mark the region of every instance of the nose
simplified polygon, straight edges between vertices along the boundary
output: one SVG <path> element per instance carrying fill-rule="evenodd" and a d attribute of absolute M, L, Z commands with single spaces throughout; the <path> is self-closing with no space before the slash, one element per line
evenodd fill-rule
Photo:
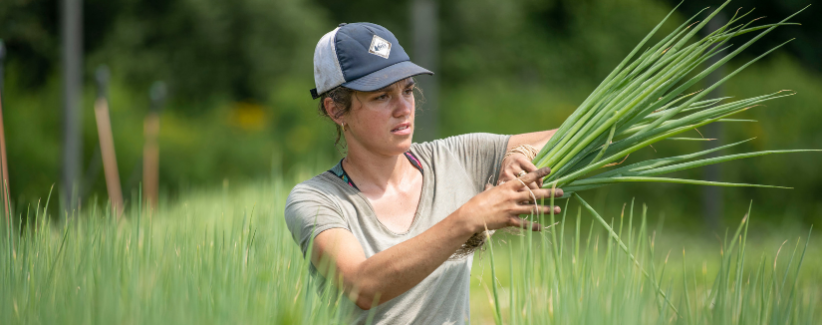
<path fill-rule="evenodd" d="M 412 114 L 415 108 L 414 98 L 415 97 L 411 96 L 407 98 L 404 96 L 398 96 L 397 103 L 394 109 L 394 117 L 401 118 Z"/>

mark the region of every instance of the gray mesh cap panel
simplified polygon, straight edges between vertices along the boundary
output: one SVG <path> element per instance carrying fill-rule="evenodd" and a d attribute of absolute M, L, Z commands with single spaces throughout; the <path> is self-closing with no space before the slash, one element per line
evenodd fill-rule
<path fill-rule="evenodd" d="M 314 54 L 314 72 L 315 84 L 318 94 L 322 94 L 344 83 L 345 79 L 337 57 L 335 45 L 336 34 L 340 27 L 338 27 L 323 36 L 317 45 Z"/>

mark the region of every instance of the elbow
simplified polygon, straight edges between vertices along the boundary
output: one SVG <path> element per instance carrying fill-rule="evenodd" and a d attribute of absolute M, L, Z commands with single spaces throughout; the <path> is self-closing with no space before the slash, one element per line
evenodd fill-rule
<path fill-rule="evenodd" d="M 356 304 L 360 309 L 365 310 L 369 310 L 371 309 L 373 304 L 372 304 L 365 299 L 360 299 L 358 298 L 356 302 Z"/>
<path fill-rule="evenodd" d="M 364 285 L 359 287 L 360 289 L 354 291 L 355 295 L 354 299 L 352 299 L 359 308 L 363 310 L 369 310 L 383 303 L 380 293 L 376 290 L 368 285 Z"/>
<path fill-rule="evenodd" d="M 360 292 L 355 299 L 355 303 L 360 309 L 365 310 L 369 310 L 383 303 L 383 301 L 380 301 L 380 295 L 365 291 L 366 292 Z"/>
<path fill-rule="evenodd" d="M 386 287 L 386 282 L 392 282 L 384 279 L 392 277 L 386 277 L 386 274 L 397 274 L 395 267 L 390 265 L 381 267 L 379 273 L 368 272 L 362 264 L 360 269 L 353 278 L 352 281 L 347 283 L 349 299 L 357 305 L 361 310 L 369 310 L 390 300 L 396 296 L 393 289 L 390 285 Z"/>
<path fill-rule="evenodd" d="M 383 301 L 379 300 L 381 296 L 377 295 L 360 295 L 357 299 L 356 303 L 359 308 L 363 310 L 369 310 L 373 308 L 383 304 Z"/>

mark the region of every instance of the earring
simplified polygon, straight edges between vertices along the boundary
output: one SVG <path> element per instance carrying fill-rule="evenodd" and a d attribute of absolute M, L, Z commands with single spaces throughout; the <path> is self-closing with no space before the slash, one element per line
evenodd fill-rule
<path fill-rule="evenodd" d="M 347 130 L 345 122 L 342 122 L 342 130 L 345 131 Z"/>

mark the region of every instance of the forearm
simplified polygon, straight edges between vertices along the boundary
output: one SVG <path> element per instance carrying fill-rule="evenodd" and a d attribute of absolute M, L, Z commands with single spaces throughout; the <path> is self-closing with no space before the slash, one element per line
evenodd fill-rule
<path fill-rule="evenodd" d="M 508 143 L 507 150 L 508 151 L 521 145 L 527 144 L 532 146 L 539 150 L 541 150 L 544 146 L 556 132 L 558 130 L 554 129 L 552 130 L 542 131 L 529 133 L 519 134 L 511 136 Z"/>
<path fill-rule="evenodd" d="M 334 278 L 343 288 L 351 299 L 362 309 L 368 309 L 372 306 L 392 299 L 407 291 L 421 282 L 438 268 L 472 236 L 484 229 L 494 230 L 509 227 L 529 229 L 536 231 L 541 228 L 539 224 L 526 222 L 518 216 L 534 213 L 535 206 L 520 204 L 533 198 L 540 199 L 551 195 L 562 196 L 561 192 L 555 193 L 545 189 L 535 189 L 524 191 L 521 184 L 510 182 L 496 187 L 488 185 L 484 191 L 475 196 L 446 218 L 424 232 L 408 240 L 366 258 L 363 248 L 351 232 L 345 229 L 330 229 L 322 232 L 315 237 L 312 261 L 319 272 L 327 277 L 330 270 L 323 261 L 331 261 L 339 276 Z M 549 174 L 549 168 L 542 168 L 521 176 L 520 180 L 527 185 Z M 537 213 L 560 213 L 557 207 L 539 206 Z"/>
<path fill-rule="evenodd" d="M 361 263 L 358 267 L 352 282 L 348 284 L 358 295 L 356 302 L 362 309 L 369 309 L 378 294 L 380 303 L 387 301 L 400 295 L 421 282 L 452 255 L 462 244 L 476 232 L 476 225 L 471 225 L 464 221 L 463 217 L 458 210 L 446 218 L 421 234 L 372 256 Z"/>

